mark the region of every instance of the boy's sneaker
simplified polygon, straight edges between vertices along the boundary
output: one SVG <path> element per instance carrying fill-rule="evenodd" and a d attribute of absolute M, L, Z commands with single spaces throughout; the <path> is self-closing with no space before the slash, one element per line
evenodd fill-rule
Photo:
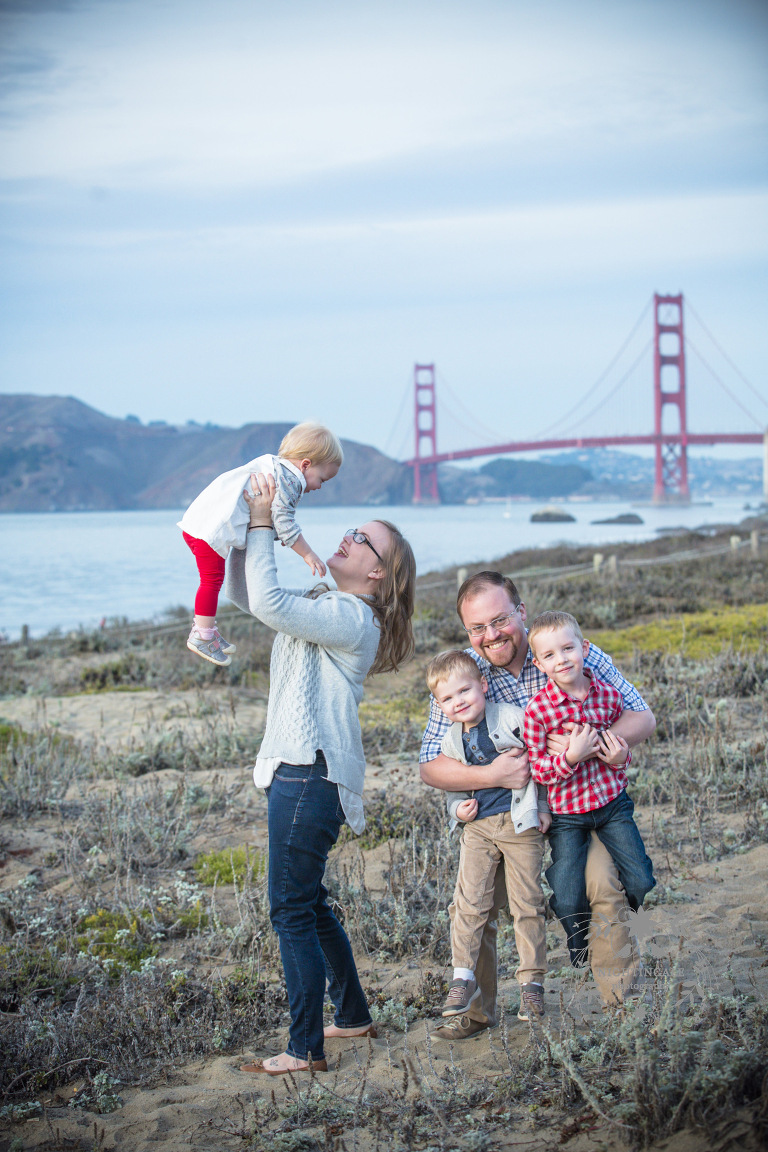
<path fill-rule="evenodd" d="M 235 644 L 225 640 L 218 630 L 217 626 L 214 624 L 214 639 L 218 640 L 222 651 L 226 655 L 231 655 L 235 653 L 237 649 Z"/>
<path fill-rule="evenodd" d="M 449 1017 L 462 1014 L 480 994 L 480 990 L 475 979 L 466 980 L 459 978 L 452 981 L 448 995 L 442 1009 L 442 1017 Z"/>
<path fill-rule="evenodd" d="M 451 1042 L 471 1037 L 484 1030 L 489 1028 L 489 1023 L 477 1021 L 468 1016 L 453 1016 L 448 1022 L 432 1030 L 431 1035 Z"/>
<path fill-rule="evenodd" d="M 224 652 L 219 639 L 215 636 L 209 640 L 205 640 L 202 636 L 194 625 L 187 640 L 188 649 L 208 661 L 221 667 L 231 665 L 231 657 Z"/>
<path fill-rule="evenodd" d="M 545 1015 L 543 999 L 543 987 L 536 983 L 523 983 L 521 987 L 521 1001 L 519 1010 L 517 1015 L 519 1020 L 526 1021 L 540 1019 Z"/>

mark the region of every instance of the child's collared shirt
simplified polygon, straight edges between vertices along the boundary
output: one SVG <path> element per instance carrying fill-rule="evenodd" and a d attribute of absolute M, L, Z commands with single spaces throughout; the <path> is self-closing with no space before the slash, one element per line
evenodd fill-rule
<path fill-rule="evenodd" d="M 548 733 L 563 732 L 564 723 L 590 724 L 599 731 L 605 730 L 620 716 L 625 707 L 621 694 L 612 686 L 596 678 L 586 667 L 584 671 L 591 682 L 586 698 L 581 701 L 567 695 L 551 680 L 528 704 L 525 712 L 524 737 L 529 753 L 532 774 L 535 779 L 548 786 L 548 799 L 552 813 L 585 813 L 601 808 L 614 799 L 627 787 L 628 779 L 624 767 L 608 765 L 595 758 L 583 761 L 572 768 L 563 752 L 553 757 L 546 753 L 546 740 Z"/>

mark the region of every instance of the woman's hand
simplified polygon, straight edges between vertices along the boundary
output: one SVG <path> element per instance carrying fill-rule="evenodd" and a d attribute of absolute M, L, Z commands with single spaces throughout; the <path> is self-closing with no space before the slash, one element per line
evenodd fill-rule
<path fill-rule="evenodd" d="M 272 527 L 271 508 L 275 495 L 276 487 L 274 476 L 270 474 L 266 475 L 259 473 L 250 477 L 251 493 L 247 489 L 243 489 L 243 496 L 249 507 L 250 513 L 249 528 L 262 527 Z"/>

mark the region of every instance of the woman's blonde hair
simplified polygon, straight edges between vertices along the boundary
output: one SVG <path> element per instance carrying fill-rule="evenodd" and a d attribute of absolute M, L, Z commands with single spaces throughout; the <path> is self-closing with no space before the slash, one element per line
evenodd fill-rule
<path fill-rule="evenodd" d="M 385 573 L 379 584 L 372 606 L 380 625 L 381 633 L 377 655 L 369 674 L 396 670 L 413 656 L 414 642 L 411 622 L 414 610 L 416 567 L 414 555 L 410 544 L 395 525 L 385 520 L 375 520 L 386 528 L 390 535 L 390 544 L 384 557 Z"/>
<path fill-rule="evenodd" d="M 309 459 L 313 465 L 334 464 L 340 466 L 343 462 L 343 453 L 340 441 L 335 434 L 323 425 L 312 422 L 303 422 L 293 427 L 283 439 L 278 450 L 278 455 L 293 460 Z"/>

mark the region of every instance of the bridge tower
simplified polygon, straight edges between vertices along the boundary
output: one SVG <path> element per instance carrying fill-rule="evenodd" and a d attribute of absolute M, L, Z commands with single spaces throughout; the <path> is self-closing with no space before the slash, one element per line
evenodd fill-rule
<path fill-rule="evenodd" d="M 683 294 L 674 296 L 654 294 L 654 409 L 655 457 L 654 503 L 676 502 L 688 502 L 690 498 L 687 463 L 686 381 L 683 319 Z M 665 407 L 673 409 L 672 419 L 678 427 L 668 429 L 666 434 L 675 437 L 675 442 L 663 443 L 663 412 Z"/>
<path fill-rule="evenodd" d="M 435 372 L 434 364 L 424 365 L 414 364 L 414 392 L 415 400 L 414 423 L 415 441 L 414 486 L 413 500 L 414 504 L 425 503 L 440 503 L 437 479 L 437 467 L 436 463 L 420 464 L 420 458 L 437 456 Z"/>

